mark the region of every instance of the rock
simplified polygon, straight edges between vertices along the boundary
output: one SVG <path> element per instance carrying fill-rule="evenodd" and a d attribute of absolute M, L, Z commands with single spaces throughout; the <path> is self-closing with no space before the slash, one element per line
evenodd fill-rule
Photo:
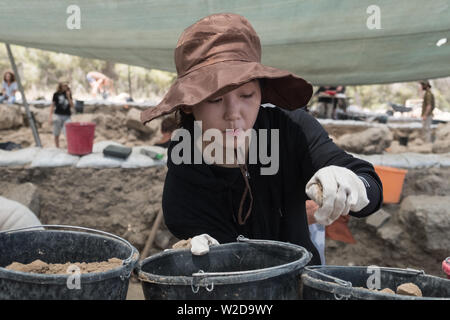
<path fill-rule="evenodd" d="M 0 104 L 0 130 L 7 129 L 11 129 L 19 127 L 23 125 L 23 119 L 21 111 L 19 106 L 13 105 L 6 105 Z"/>
<path fill-rule="evenodd" d="M 422 297 L 422 292 L 418 286 L 412 283 L 404 283 L 397 287 L 397 292 L 395 293 L 402 295 L 413 296 Z"/>
<path fill-rule="evenodd" d="M 378 292 L 389 294 L 394 294 L 396 293 L 392 290 L 388 288 L 386 288 L 381 290 Z"/>
<path fill-rule="evenodd" d="M 37 188 L 33 183 L 28 182 L 23 184 L 17 185 L 13 185 L 12 187 L 8 188 L 3 192 L 2 196 L 11 200 L 17 201 L 30 209 L 35 215 L 39 217 L 40 209 L 40 201 L 38 192 Z"/>
<path fill-rule="evenodd" d="M 409 136 L 408 135 L 409 141 L 413 141 L 417 139 L 417 138 L 421 139 L 422 137 L 422 133 L 421 129 L 416 129 L 418 130 L 413 130 Z"/>
<path fill-rule="evenodd" d="M 440 123 L 436 129 L 436 131 L 435 136 L 436 134 L 436 139 L 442 140 L 443 139 L 448 139 L 446 138 L 450 137 L 450 123 L 442 123 L 441 125 Z"/>
<path fill-rule="evenodd" d="M 141 123 L 140 119 L 140 115 L 141 113 L 138 109 L 134 108 L 133 108 L 128 111 L 126 118 L 126 125 L 129 129 L 133 129 L 146 134 L 151 134 L 155 133 L 158 129 L 157 127 L 156 129 L 154 125 L 152 120 L 149 124 L 145 126 Z"/>
<path fill-rule="evenodd" d="M 419 179 L 414 183 L 416 190 L 429 194 L 435 194 L 438 189 L 443 187 L 449 183 L 445 181 L 440 177 L 436 175 L 432 174 L 431 174 Z"/>
<path fill-rule="evenodd" d="M 392 224 L 385 224 L 381 227 L 377 231 L 378 236 L 389 243 L 393 245 L 397 245 L 400 238 L 400 237 L 404 231 L 400 226 Z"/>
<path fill-rule="evenodd" d="M 449 140 L 439 140 L 435 141 L 432 145 L 432 152 L 435 153 L 445 153 L 450 152 L 450 138 L 447 139 Z"/>
<path fill-rule="evenodd" d="M 34 106 L 30 106 L 30 111 L 33 113 L 35 121 L 37 127 L 41 128 L 45 126 L 45 130 L 49 128 L 48 122 L 49 118 L 49 109 L 45 109 L 37 108 Z M 23 122 L 25 125 L 29 126 L 29 122 L 26 113 L 25 109 L 24 108 L 20 111 L 22 112 Z"/>
<path fill-rule="evenodd" d="M 413 144 L 409 146 L 408 147 L 408 152 L 421 153 L 432 153 L 432 150 L 433 144 L 429 143 L 424 143 L 420 144 Z"/>
<path fill-rule="evenodd" d="M 447 124 L 441 124 L 437 127 L 436 132 L 436 138 L 434 144 L 433 142 L 432 151 L 435 153 L 443 153 L 450 152 L 450 123 L 445 123 Z"/>
<path fill-rule="evenodd" d="M 191 247 L 191 238 L 186 239 L 188 240 L 181 240 L 172 245 L 172 249 L 190 249 Z"/>
<path fill-rule="evenodd" d="M 379 210 L 368 217 L 366 219 L 366 224 L 377 229 L 379 228 L 386 222 L 391 218 L 391 214 L 382 209 Z"/>
<path fill-rule="evenodd" d="M 405 226 L 412 237 L 419 246 L 428 251 L 438 250 L 447 251 L 450 246 L 450 239 L 449 235 L 450 225 L 450 196 L 437 196 L 419 195 L 417 196 L 408 196 L 402 201 L 399 214 L 399 219 Z"/>
<path fill-rule="evenodd" d="M 364 131 L 357 133 L 345 134 L 340 137 L 336 140 L 336 144 L 340 147 L 349 152 L 352 152 L 360 154 L 378 154 L 382 153 L 385 149 L 389 147 L 393 139 L 393 136 L 390 130 L 385 126 L 378 127 L 370 128 Z"/>

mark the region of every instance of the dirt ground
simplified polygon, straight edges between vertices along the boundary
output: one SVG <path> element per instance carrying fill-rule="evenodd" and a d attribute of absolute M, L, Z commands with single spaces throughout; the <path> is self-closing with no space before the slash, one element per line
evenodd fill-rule
<path fill-rule="evenodd" d="M 138 250 L 142 250 L 156 216 L 161 209 L 161 199 L 166 170 L 165 166 L 140 169 L 88 169 L 64 168 L 32 168 L 24 169 L 0 168 L 0 193 L 14 184 L 31 182 L 37 186 L 40 199 L 40 220 L 46 224 L 62 224 L 89 227 L 107 231 L 128 239 Z M 326 253 L 327 265 L 359 265 L 364 266 L 373 265 L 404 268 L 408 267 L 423 270 L 427 273 L 443 277 L 440 265 L 443 257 L 437 254 L 423 251 L 416 246 L 414 240 L 404 235 L 396 246 L 383 240 L 362 219 L 352 218 L 348 224 L 357 242 L 352 245 L 327 239 Z M 410 170 L 407 174 L 402 197 L 414 194 L 450 194 L 450 169 Z M 383 208 L 393 215 L 392 221 L 396 221 L 399 205 L 384 205 Z M 168 247 L 179 239 L 172 237 L 167 241 L 158 242 Z M 163 249 L 156 246 L 149 252 L 153 254 Z M 427 179 L 432 182 L 425 183 Z"/>
<path fill-rule="evenodd" d="M 113 140 L 117 142 L 130 147 L 142 145 L 151 145 L 159 141 L 161 137 L 161 133 L 157 130 L 154 134 L 145 134 L 133 129 L 127 128 L 126 123 L 126 113 L 119 111 L 112 111 L 114 112 L 101 113 L 73 114 L 71 118 L 71 122 L 92 122 L 96 123 L 95 136 L 94 142 L 98 142 L 108 140 Z M 0 142 L 4 142 L 11 141 L 20 145 L 24 148 L 35 145 L 31 128 L 27 126 L 22 126 L 18 128 L 7 130 L 1 130 Z M 52 132 L 52 126 L 50 126 L 45 116 L 45 110 L 44 115 L 40 115 L 37 119 L 37 128 L 41 142 L 43 147 L 55 147 L 54 138 Z M 65 135 L 61 133 L 60 138 L 60 148 L 67 148 L 67 141 Z M 157 119 L 153 125 L 158 128 L 161 121 Z"/>
<path fill-rule="evenodd" d="M 376 235 L 375 230 L 371 229 L 364 221 L 364 219 L 352 218 L 349 223 L 349 227 L 357 243 L 352 245 L 327 239 L 326 244 L 326 263 L 332 265 L 349 265 L 362 266 L 373 265 L 389 267 L 406 268 L 410 268 L 422 270 L 429 274 L 444 277 L 443 273 L 441 269 L 442 260 L 447 256 L 449 252 L 427 252 L 419 248 L 416 241 L 405 230 L 396 243 L 392 243 L 385 241 Z M 411 195 L 446 195 L 450 194 L 450 168 L 432 168 L 428 169 L 423 169 L 409 170 L 406 176 L 402 192 L 402 199 Z M 392 225 L 403 227 L 398 221 L 398 215 L 401 204 L 384 204 L 382 208 L 393 215 L 390 221 Z"/>
<path fill-rule="evenodd" d="M 0 168 L 0 174 L 2 178 L 0 182 L 0 195 L 2 190 L 7 190 L 11 185 L 31 182 L 37 186 L 40 200 L 40 208 L 39 219 L 46 224 L 59 224 L 79 226 L 98 229 L 118 235 L 125 238 L 135 245 L 138 250 L 142 250 L 156 216 L 161 209 L 161 199 L 166 170 L 165 166 L 140 169 L 82 169 L 69 167 L 63 168 L 42 168 L 36 169 Z"/>

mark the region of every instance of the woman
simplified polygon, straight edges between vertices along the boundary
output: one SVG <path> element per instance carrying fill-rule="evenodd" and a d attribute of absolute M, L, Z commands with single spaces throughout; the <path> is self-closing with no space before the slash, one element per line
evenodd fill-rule
<path fill-rule="evenodd" d="M 163 192 L 162 206 L 166 225 L 175 236 L 181 239 L 206 234 L 223 243 L 236 241 L 236 237 L 241 234 L 250 238 L 279 240 L 301 245 L 313 254 L 311 264 L 320 264 L 320 257 L 310 238 L 305 202 L 309 197 L 320 205 L 312 218 L 326 226 L 340 217 L 349 214 L 359 217 L 367 216 L 380 208 L 382 200 L 381 183 L 371 164 L 353 157 L 337 147 L 317 121 L 302 109 L 312 96 L 312 85 L 290 72 L 262 65 L 260 39 L 250 24 L 244 17 L 234 14 L 215 14 L 204 18 L 186 29 L 181 36 L 175 50 L 175 61 L 178 77 L 160 104 L 143 112 L 140 117 L 143 123 L 174 111 L 179 113 L 182 130 L 177 130 L 193 148 L 179 148 L 187 143 L 182 139 L 171 143 L 168 150 L 168 169 Z M 196 135 L 200 122 L 193 121 L 201 121 L 201 130 L 203 134 L 214 128 L 224 134 L 216 140 L 223 148 L 221 156 L 220 148 L 208 154 L 208 147 L 214 143 Z M 218 162 L 231 149 L 234 154 L 232 161 Z M 249 131 L 255 134 L 248 143 L 239 138 Z M 271 150 L 270 163 L 262 156 L 266 150 Z M 276 107 L 262 107 L 266 103 L 270 103 Z M 199 152 L 202 162 L 197 163 Z M 193 161 L 180 161 L 179 157 Z"/>
<path fill-rule="evenodd" d="M 110 90 L 114 95 L 115 93 L 115 89 L 113 80 L 107 76 L 99 72 L 95 71 L 90 71 L 86 76 L 87 80 L 89 83 L 91 87 L 91 93 L 94 98 L 96 97 L 99 92 L 105 100 L 108 96 Z"/>
<path fill-rule="evenodd" d="M 18 88 L 15 79 L 14 73 L 11 71 L 6 71 L 4 74 L 2 85 L 2 96 L 0 96 L 0 103 L 3 103 L 5 100 L 8 104 L 12 104 L 15 103 L 15 95 Z"/>
<path fill-rule="evenodd" d="M 49 120 L 49 124 L 53 126 L 53 132 L 55 144 L 56 148 L 59 148 L 59 137 L 62 130 L 65 135 L 65 123 L 71 121 L 71 108 L 75 108 L 74 107 L 71 91 L 69 87 L 67 82 L 62 81 L 58 83 L 57 91 L 53 94 L 52 103 L 50 109 Z"/>

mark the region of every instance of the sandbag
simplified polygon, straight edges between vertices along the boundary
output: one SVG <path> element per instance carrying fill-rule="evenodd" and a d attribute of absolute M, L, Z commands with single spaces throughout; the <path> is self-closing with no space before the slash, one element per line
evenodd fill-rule
<path fill-rule="evenodd" d="M 28 164 L 32 162 L 35 156 L 40 149 L 41 148 L 35 147 L 27 148 L 15 151 L 4 151 L 0 150 L 0 166 L 23 166 Z"/>
<path fill-rule="evenodd" d="M 81 158 L 76 165 L 77 168 L 84 168 L 88 167 L 97 168 L 114 168 L 121 167 L 124 161 L 123 159 L 108 157 L 104 157 L 103 153 L 91 153 L 91 154 L 81 157 Z"/>
<path fill-rule="evenodd" d="M 33 226 L 40 226 L 41 224 L 39 220 L 32 211 L 25 206 L 15 201 L 8 199 L 4 197 L 0 196 L 0 231 L 2 231 L 21 228 Z"/>
<path fill-rule="evenodd" d="M 65 150 L 54 148 L 47 148 L 45 149 L 41 149 L 35 156 L 31 164 L 31 167 L 53 167 L 70 166 L 74 166 L 79 161 L 80 157 L 68 154 Z"/>

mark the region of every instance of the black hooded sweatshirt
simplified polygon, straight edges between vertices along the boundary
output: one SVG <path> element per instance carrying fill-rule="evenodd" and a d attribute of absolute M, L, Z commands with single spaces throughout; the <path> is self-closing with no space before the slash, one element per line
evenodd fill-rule
<path fill-rule="evenodd" d="M 257 163 L 253 164 L 247 160 L 249 176 L 248 180 L 253 197 L 253 203 L 250 216 L 244 225 L 238 225 L 236 213 L 244 190 L 244 179 L 239 168 L 227 168 L 204 163 L 195 164 L 193 154 L 191 164 L 173 164 L 171 157 L 172 148 L 180 141 L 171 141 L 168 151 L 168 170 L 163 191 L 162 206 L 165 222 L 169 230 L 179 239 L 186 239 L 206 232 L 221 243 L 235 242 L 238 235 L 242 234 L 249 238 L 275 240 L 293 243 L 304 247 L 314 255 L 309 264 L 320 264 L 320 257 L 310 238 L 305 205 L 308 198 L 305 192 L 305 185 L 319 169 L 332 165 L 344 167 L 358 175 L 364 182 L 370 203 L 359 212 L 350 212 L 351 216 L 362 217 L 367 216 L 379 209 L 382 203 L 382 184 L 372 165 L 347 153 L 335 145 L 318 121 L 302 109 L 290 111 L 277 107 L 265 107 L 261 106 L 254 126 L 258 138 L 250 143 L 259 142 L 260 133 L 259 129 L 267 129 L 267 149 L 270 153 L 270 129 L 279 129 L 279 169 L 275 175 L 261 175 L 260 168 L 271 164 L 262 164 L 259 157 Z M 247 195 L 244 205 L 244 213 L 248 211 L 250 199 Z M 193 151 L 193 125 L 188 130 L 191 134 L 191 146 Z"/>

